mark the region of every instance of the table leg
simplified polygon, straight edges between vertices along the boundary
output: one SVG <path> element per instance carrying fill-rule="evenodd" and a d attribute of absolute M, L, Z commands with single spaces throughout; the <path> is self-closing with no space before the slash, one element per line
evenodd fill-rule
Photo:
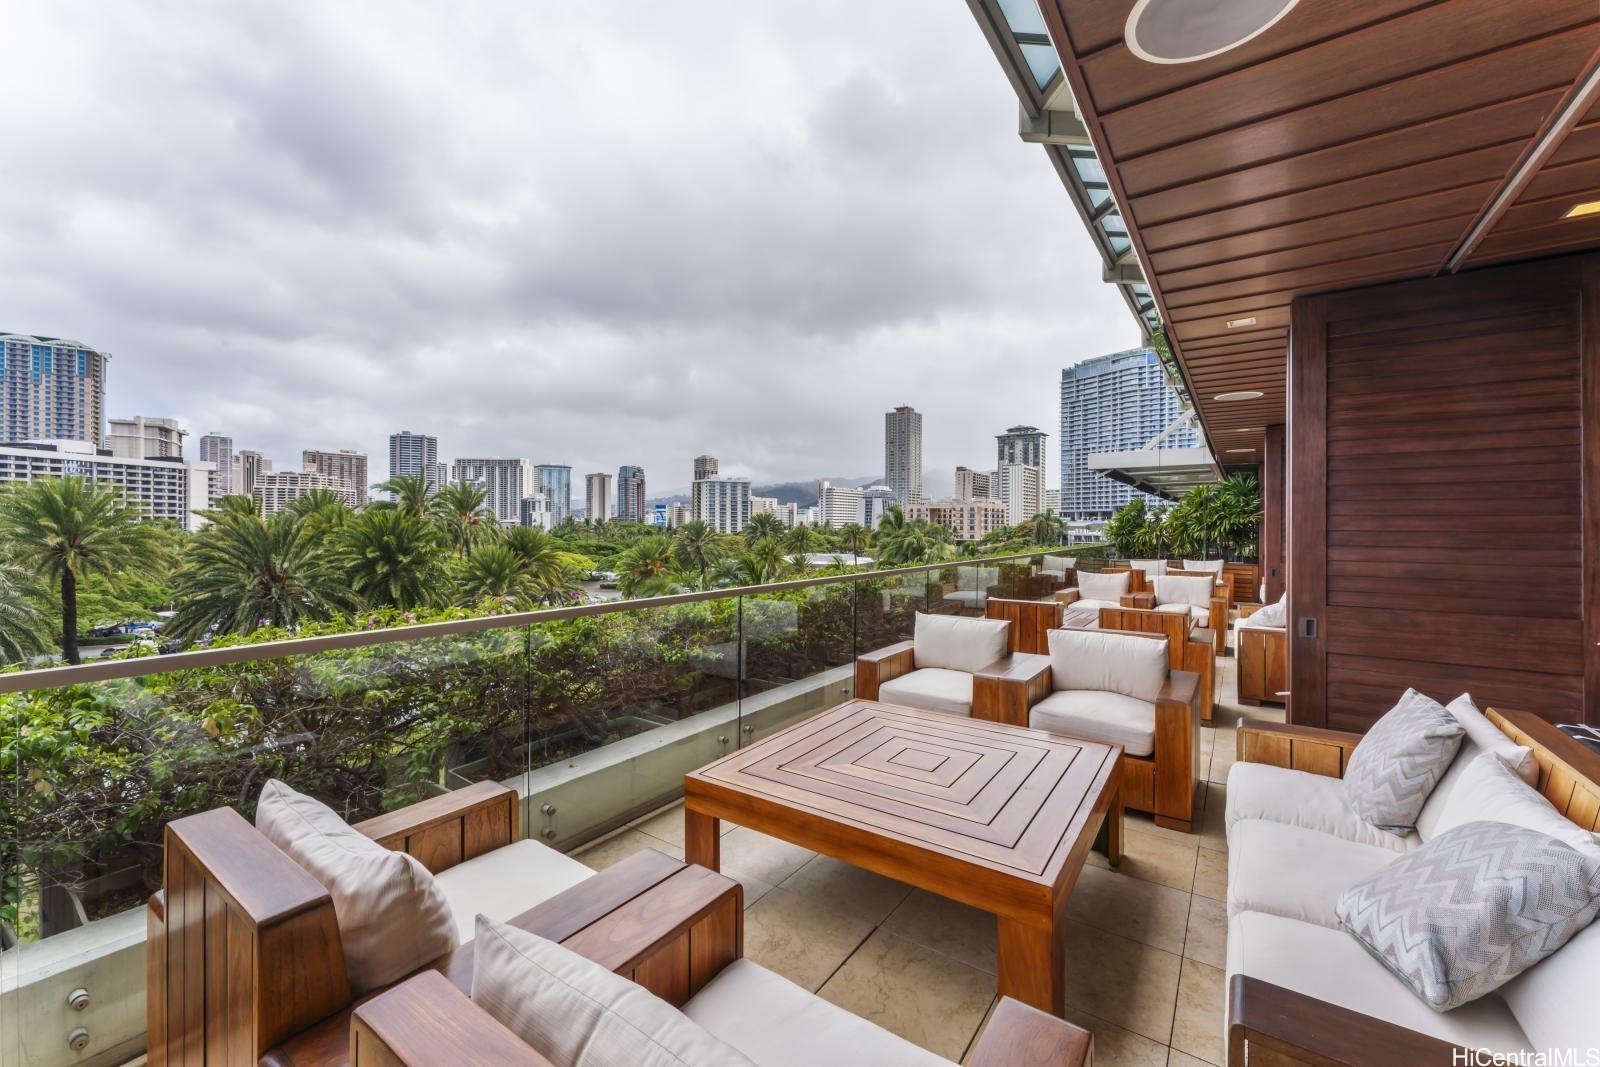
<path fill-rule="evenodd" d="M 720 870 L 720 819 L 692 809 L 685 805 L 685 862 L 702 866 L 714 871 Z"/>
<path fill-rule="evenodd" d="M 1015 919 L 1002 916 L 997 918 L 997 945 L 998 993 L 1058 1017 L 1064 1014 L 1065 927 L 1059 922 L 1047 927 L 1034 926 Z"/>
<path fill-rule="evenodd" d="M 1107 860 L 1110 866 L 1115 869 L 1120 863 L 1123 849 L 1124 808 L 1120 783 L 1113 791 L 1106 819 Z"/>

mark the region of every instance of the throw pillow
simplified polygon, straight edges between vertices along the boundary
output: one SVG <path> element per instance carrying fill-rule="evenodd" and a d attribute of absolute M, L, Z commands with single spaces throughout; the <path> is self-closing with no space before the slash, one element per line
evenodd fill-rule
<path fill-rule="evenodd" d="M 1432 699 L 1409 688 L 1397 704 L 1372 726 L 1350 756 L 1344 780 L 1345 795 L 1355 812 L 1371 825 L 1397 834 L 1413 831 L 1417 818 L 1429 795 L 1454 758 L 1465 731 L 1458 720 Z"/>
<path fill-rule="evenodd" d="M 1393 861 L 1343 892 L 1335 909 L 1342 926 L 1435 1011 L 1446 1011 L 1488 994 L 1557 950 L 1592 921 L 1600 907 L 1600 862 L 1547 835 L 1508 823 L 1480 821 L 1459 826 Z"/>

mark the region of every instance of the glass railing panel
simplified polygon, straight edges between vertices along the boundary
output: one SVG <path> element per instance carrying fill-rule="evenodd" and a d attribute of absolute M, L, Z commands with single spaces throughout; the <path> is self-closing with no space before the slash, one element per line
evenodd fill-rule
<path fill-rule="evenodd" d="M 741 743 L 747 743 L 831 707 L 849 697 L 852 682 L 856 623 L 852 583 L 838 583 L 741 597 L 739 609 L 744 657 L 744 679 L 740 719 Z"/>
<path fill-rule="evenodd" d="M 737 597 L 648 606 L 531 625 L 529 770 L 517 786 L 523 797 L 525 833 L 559 848 L 570 849 L 682 796 L 683 775 L 737 747 L 741 665 Z"/>
<path fill-rule="evenodd" d="M 925 610 L 931 614 L 971 614 L 971 608 L 976 599 L 976 573 L 964 573 L 968 568 L 952 565 L 932 569 L 926 572 L 927 594 L 928 602 Z"/>
<path fill-rule="evenodd" d="M 943 598 L 947 613 L 976 617 L 984 617 L 990 596 L 999 594 L 1000 578 L 1000 564 L 975 563 L 960 565 L 949 569 L 955 572 L 955 588 L 947 592 Z"/>
<path fill-rule="evenodd" d="M 856 655 L 875 650 L 912 638 L 916 614 L 927 610 L 929 591 L 928 575 L 924 572 L 904 574 L 870 576 L 851 583 L 855 615 L 854 647 Z"/>

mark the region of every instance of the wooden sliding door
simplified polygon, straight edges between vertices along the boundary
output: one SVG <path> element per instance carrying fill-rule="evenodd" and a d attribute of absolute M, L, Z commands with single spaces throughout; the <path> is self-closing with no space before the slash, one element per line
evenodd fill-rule
<path fill-rule="evenodd" d="M 1525 708 L 1552 720 L 1600 722 L 1596 544 L 1600 523 L 1596 341 L 1600 336 L 1596 257 L 1573 257 L 1300 299 L 1292 306 L 1288 498 L 1292 720 L 1363 731 L 1410 685 L 1445 701 L 1466 690 L 1483 706 Z"/>

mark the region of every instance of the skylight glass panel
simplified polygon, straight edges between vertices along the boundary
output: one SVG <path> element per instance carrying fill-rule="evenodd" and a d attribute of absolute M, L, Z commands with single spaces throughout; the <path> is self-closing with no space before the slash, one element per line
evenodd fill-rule
<path fill-rule="evenodd" d="M 1045 89 L 1060 68 L 1059 60 L 1053 46 L 1048 44 L 1018 43 L 1039 90 Z"/>
<path fill-rule="evenodd" d="M 1014 34 L 1029 33 L 1042 35 L 1048 33 L 1036 0 L 998 0 L 1000 9 Z"/>

